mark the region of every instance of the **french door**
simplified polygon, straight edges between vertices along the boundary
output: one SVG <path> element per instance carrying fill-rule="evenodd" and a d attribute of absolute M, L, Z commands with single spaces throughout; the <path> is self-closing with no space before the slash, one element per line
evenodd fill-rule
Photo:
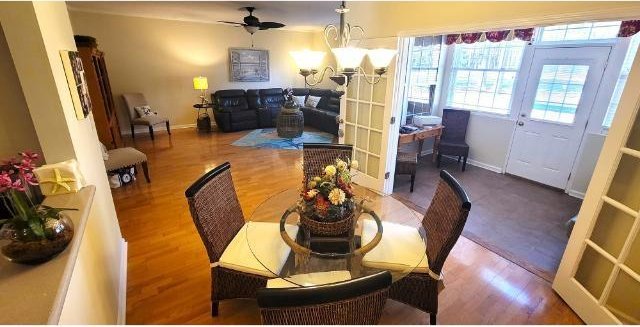
<path fill-rule="evenodd" d="M 553 48 L 535 48 L 525 90 L 507 163 L 506 172 L 519 176 L 564 190 L 568 182 L 587 123 L 603 74 L 609 55 L 612 47 Z"/>
<path fill-rule="evenodd" d="M 372 84 L 366 81 L 367 77 L 360 73 L 354 74 L 348 85 L 341 106 L 341 121 L 340 128 L 343 132 L 339 140 L 340 143 L 353 145 L 354 151 L 353 158 L 359 162 L 359 173 L 354 177 L 354 181 L 358 184 L 384 194 L 391 193 L 393 184 L 393 173 L 386 173 L 392 170 L 395 154 L 389 151 L 389 142 L 397 142 L 397 124 L 392 125 L 394 102 L 393 88 L 396 77 L 396 59 L 389 66 L 387 73 L 381 76 L 379 82 Z M 380 48 L 397 49 L 398 38 L 391 38 L 362 40 L 360 45 L 369 48 Z M 365 57 L 362 65 L 370 81 L 372 76 L 375 76 L 374 69 Z"/>

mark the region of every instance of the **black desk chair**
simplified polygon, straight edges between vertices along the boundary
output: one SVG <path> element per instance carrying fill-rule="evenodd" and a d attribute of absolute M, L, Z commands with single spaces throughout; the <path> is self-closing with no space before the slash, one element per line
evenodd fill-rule
<path fill-rule="evenodd" d="M 465 171 L 469 151 L 469 147 L 465 141 L 467 128 L 470 115 L 470 111 L 453 109 L 444 109 L 443 111 L 442 124 L 444 128 L 438 149 L 437 162 L 437 167 L 439 168 L 441 164 L 441 159 L 442 155 L 458 156 L 458 163 L 463 157 L 463 162 L 462 171 Z"/>

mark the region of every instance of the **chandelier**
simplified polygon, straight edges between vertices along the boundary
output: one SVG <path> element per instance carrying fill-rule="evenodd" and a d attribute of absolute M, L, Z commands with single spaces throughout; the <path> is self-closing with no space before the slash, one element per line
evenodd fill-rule
<path fill-rule="evenodd" d="M 328 77 L 339 85 L 347 85 L 353 75 L 359 72 L 364 76 L 364 80 L 371 85 L 379 82 L 396 53 L 396 50 L 380 48 L 376 49 L 367 49 L 358 47 L 359 39 L 354 45 L 350 44 L 352 33 L 356 32 L 360 33 L 360 39 L 364 36 L 364 29 L 359 26 L 352 26 L 345 22 L 345 14 L 350 11 L 346 7 L 345 1 L 335 10 L 340 16 L 339 28 L 331 24 L 326 26 L 324 30 L 324 39 L 326 44 L 336 58 L 337 68 L 329 66 L 324 67 L 319 75 L 319 70 L 326 52 L 308 50 L 294 51 L 290 52 L 299 69 L 299 74 L 305 78 L 305 85 L 314 86 L 322 81 L 328 70 L 332 74 Z M 374 75 L 369 77 L 361 65 L 366 55 L 374 69 Z"/>

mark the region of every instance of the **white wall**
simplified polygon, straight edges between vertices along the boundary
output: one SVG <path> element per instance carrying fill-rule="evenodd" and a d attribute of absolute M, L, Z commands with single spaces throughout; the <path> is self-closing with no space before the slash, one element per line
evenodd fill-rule
<path fill-rule="evenodd" d="M 32 150 L 39 153 L 41 151 L 37 137 L 18 78 L 12 58 L 1 25 L 0 28 L 0 125 L 0 161 L 15 156 L 17 152 L 28 150 Z"/>
<path fill-rule="evenodd" d="M 258 31 L 254 36 L 255 48 L 268 49 L 270 57 L 270 82 L 230 82 L 229 69 L 229 47 L 251 47 L 251 36 L 243 29 L 220 24 L 211 24 L 82 12 L 70 11 L 74 34 L 88 35 L 96 38 L 100 48 L 104 53 L 115 103 L 119 106 L 118 114 L 122 132 L 129 132 L 129 118 L 121 98 L 123 92 L 143 92 L 154 109 L 170 118 L 172 125 L 195 124 L 195 113 L 192 105 L 198 102 L 199 91 L 193 90 L 192 78 L 200 75 L 208 77 L 209 93 L 221 89 L 248 89 L 278 87 L 303 87 L 303 81 L 288 51 L 312 47 L 314 33 L 273 30 Z"/>
<path fill-rule="evenodd" d="M 96 324 L 113 324 L 117 322 L 120 301 L 121 275 L 122 249 L 123 243 L 105 171 L 92 115 L 83 120 L 77 120 L 60 56 L 60 50 L 76 50 L 70 22 L 64 2 L 0 2 L 0 18 L 27 104 L 46 160 L 51 163 L 74 158 L 78 160 L 82 172 L 87 182 L 96 186 L 96 193 L 66 299 L 61 319 L 61 323 Z"/>

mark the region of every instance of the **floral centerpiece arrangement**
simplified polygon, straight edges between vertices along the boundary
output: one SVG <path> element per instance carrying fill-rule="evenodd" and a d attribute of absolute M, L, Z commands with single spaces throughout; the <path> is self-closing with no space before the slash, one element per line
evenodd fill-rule
<path fill-rule="evenodd" d="M 333 235 L 338 235 L 347 232 L 352 226 L 352 220 L 356 210 L 356 202 L 354 199 L 354 191 L 351 182 L 353 176 L 352 169 L 357 169 L 359 163 L 355 160 L 351 161 L 345 161 L 337 159 L 335 165 L 329 165 L 325 167 L 323 176 L 316 176 L 309 180 L 302 190 L 301 199 L 298 204 L 302 224 L 316 234 Z"/>
<path fill-rule="evenodd" d="M 0 201 L 8 213 L 10 217 L 0 217 L 0 239 L 6 239 L 12 241 L 7 245 L 3 246 L 1 250 L 4 256 L 13 262 L 28 263 L 34 263 L 46 261 L 64 249 L 73 237 L 73 230 L 71 221 L 62 215 L 61 211 L 76 209 L 54 208 L 40 204 L 35 193 L 38 182 L 33 172 L 38 155 L 32 152 L 22 152 L 19 159 L 12 158 L 0 166 Z"/>
<path fill-rule="evenodd" d="M 284 95 L 285 100 L 284 105 L 283 105 L 285 109 L 299 109 L 299 107 L 295 102 L 293 94 L 293 89 L 290 87 L 285 90 Z"/>

